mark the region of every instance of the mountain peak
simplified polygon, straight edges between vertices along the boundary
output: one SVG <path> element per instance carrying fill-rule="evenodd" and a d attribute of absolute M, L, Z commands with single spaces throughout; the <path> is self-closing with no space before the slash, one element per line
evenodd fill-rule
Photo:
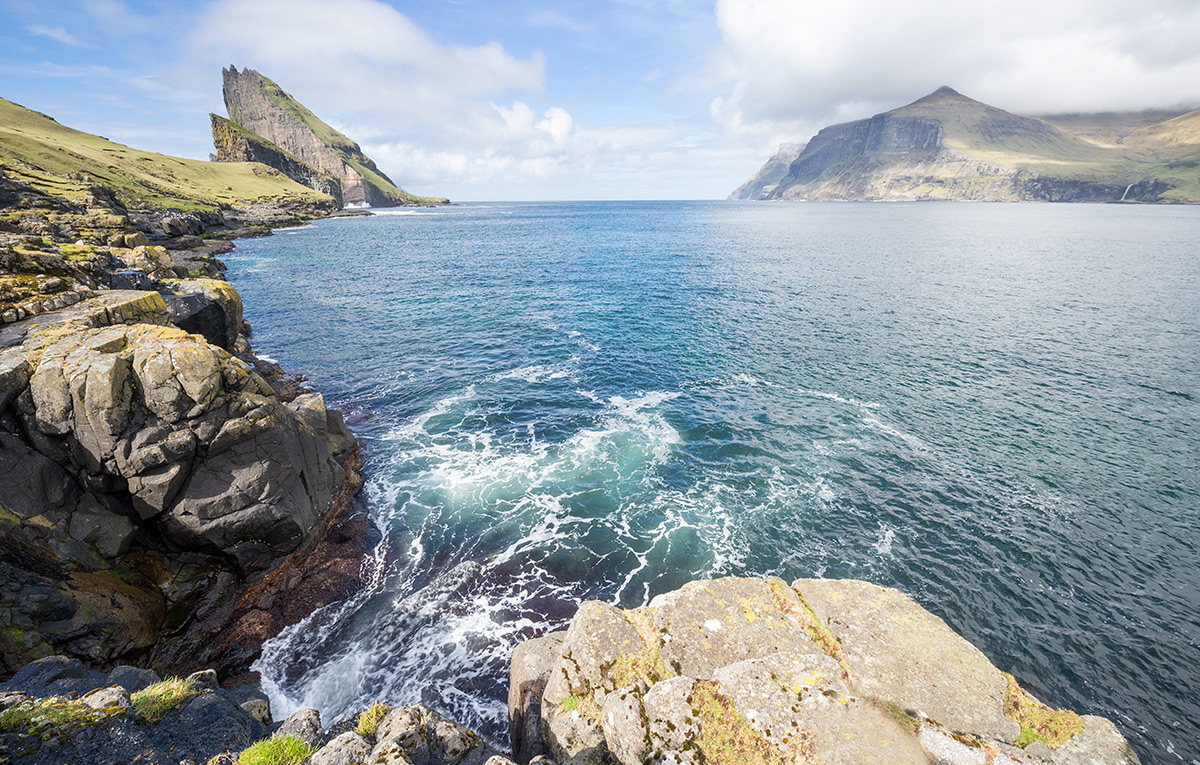
<path fill-rule="evenodd" d="M 961 96 L 961 94 L 949 86 L 943 85 L 935 90 L 935 91 L 929 95 Z"/>

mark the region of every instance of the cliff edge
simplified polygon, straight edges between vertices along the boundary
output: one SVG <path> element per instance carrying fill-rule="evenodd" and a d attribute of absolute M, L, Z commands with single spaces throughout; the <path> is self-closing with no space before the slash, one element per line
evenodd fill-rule
<path fill-rule="evenodd" d="M 260 161 L 313 189 L 331 182 L 340 190 L 334 195 L 345 205 L 381 207 L 408 205 L 448 204 L 448 199 L 419 197 L 399 189 L 361 150 L 358 144 L 324 122 L 269 78 L 249 68 L 240 71 L 232 66 L 222 70 L 224 99 L 230 120 L 226 121 L 213 114 L 213 133 L 217 162 Z"/>

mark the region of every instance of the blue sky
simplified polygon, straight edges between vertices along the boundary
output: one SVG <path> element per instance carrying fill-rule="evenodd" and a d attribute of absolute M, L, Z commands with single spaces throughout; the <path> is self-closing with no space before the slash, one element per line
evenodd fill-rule
<path fill-rule="evenodd" d="M 781 141 L 804 141 L 825 124 L 864 117 L 908 102 L 944 84 L 1010 111 L 1033 113 L 1200 105 L 1200 4 L 1190 0 L 1056 0 L 997 0 L 916 2 L 776 0 L 619 0 L 583 3 L 434 0 L 418 3 L 371 0 L 220 0 L 193 3 L 108 0 L 0 1 L 0 96 L 52 115 L 62 123 L 144 149 L 204 159 L 211 149 L 207 112 L 223 113 L 220 68 L 232 64 L 257 68 L 356 141 L 406 190 L 461 199 L 720 198 L 753 173 Z"/>

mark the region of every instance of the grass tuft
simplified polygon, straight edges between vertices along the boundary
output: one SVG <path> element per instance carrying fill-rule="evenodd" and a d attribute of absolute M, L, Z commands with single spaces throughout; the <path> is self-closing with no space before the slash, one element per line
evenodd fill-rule
<path fill-rule="evenodd" d="M 244 750 L 237 756 L 236 765 L 299 765 L 309 758 L 316 751 L 300 737 L 291 734 L 261 740 Z"/>
<path fill-rule="evenodd" d="M 375 703 L 359 715 L 354 731 L 359 735 L 365 737 L 374 736 L 379 724 L 387 714 L 391 711 L 391 707 L 382 703 Z"/>
<path fill-rule="evenodd" d="M 1004 715 L 1021 724 L 1021 731 L 1014 743 L 1018 747 L 1024 748 L 1035 741 L 1040 741 L 1053 749 L 1059 747 L 1069 739 L 1083 730 L 1085 724 L 1078 714 L 1069 710 L 1056 710 L 1034 699 L 1023 690 L 1011 674 L 1004 673 L 1007 681 L 1004 703 Z"/>
<path fill-rule="evenodd" d="M 151 685 L 131 695 L 131 704 L 136 714 L 152 723 L 156 723 L 162 719 L 167 712 L 180 706 L 185 700 L 202 692 L 193 680 L 173 677 Z"/>

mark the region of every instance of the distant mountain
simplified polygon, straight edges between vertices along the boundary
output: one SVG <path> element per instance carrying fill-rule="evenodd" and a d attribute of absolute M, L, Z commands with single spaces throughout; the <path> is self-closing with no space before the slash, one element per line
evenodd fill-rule
<path fill-rule="evenodd" d="M 321 120 L 273 81 L 248 67 L 239 73 L 235 66 L 223 70 L 223 92 L 229 120 L 211 114 L 217 161 L 258 161 L 273 167 L 304 185 L 329 193 L 346 205 L 368 204 L 374 207 L 421 204 L 446 204 L 448 199 L 419 197 L 399 189 L 361 150 L 359 145 Z"/>
<path fill-rule="evenodd" d="M 787 173 L 791 164 L 800 154 L 806 146 L 802 143 L 785 143 L 780 145 L 778 152 L 768 160 L 758 172 L 730 195 L 728 199 L 743 200 L 757 200 L 766 198 L 776 187 Z"/>
<path fill-rule="evenodd" d="M 1064 115 L 1040 118 L 1015 115 L 962 95 L 947 86 L 910 104 L 863 120 L 826 127 L 811 139 L 771 190 L 764 187 L 760 199 L 854 200 L 1101 201 L 1200 202 L 1200 112 L 1151 112 L 1097 115 Z M 774 174 L 778 157 L 771 158 L 758 175 Z M 739 195 L 754 179 L 737 190 L 731 198 L 754 198 Z"/>

